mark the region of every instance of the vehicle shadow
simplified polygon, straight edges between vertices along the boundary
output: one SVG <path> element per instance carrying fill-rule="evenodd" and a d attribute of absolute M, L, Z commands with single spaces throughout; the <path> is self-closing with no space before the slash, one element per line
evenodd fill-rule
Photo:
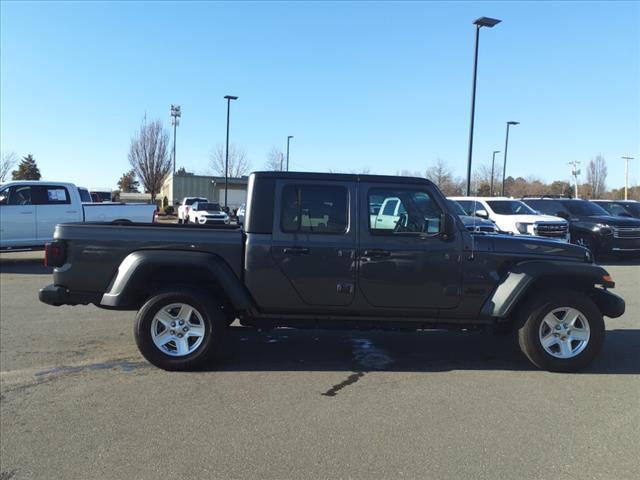
<path fill-rule="evenodd" d="M 501 370 L 522 371 L 537 370 L 518 350 L 511 336 L 498 337 L 482 332 L 463 333 L 436 331 L 407 332 L 371 331 L 334 331 L 277 329 L 264 332 L 243 328 L 231 328 L 228 341 L 228 353 L 224 363 L 212 369 L 219 371 L 336 371 L 355 372 L 380 371 L 417 372 L 436 372 L 458 370 Z M 581 373 L 602 374 L 640 374 L 640 329 L 608 330 L 603 350 L 591 366 Z"/>
<path fill-rule="evenodd" d="M 43 264 L 43 258 L 30 258 L 12 257 L 11 254 L 3 253 L 0 257 L 0 273 L 5 274 L 15 274 L 38 275 L 51 275 L 53 270 L 52 267 L 45 267 Z"/>

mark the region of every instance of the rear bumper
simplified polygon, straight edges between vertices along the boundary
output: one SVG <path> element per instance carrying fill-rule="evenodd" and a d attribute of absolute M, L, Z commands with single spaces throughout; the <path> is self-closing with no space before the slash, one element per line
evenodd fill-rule
<path fill-rule="evenodd" d="M 53 306 L 87 304 L 99 302 L 100 296 L 90 292 L 71 292 L 65 287 L 58 285 L 49 285 L 39 290 L 39 300 L 44 303 Z"/>

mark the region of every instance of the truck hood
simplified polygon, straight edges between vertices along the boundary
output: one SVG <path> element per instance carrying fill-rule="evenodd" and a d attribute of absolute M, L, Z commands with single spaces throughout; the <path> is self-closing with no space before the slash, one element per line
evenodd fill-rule
<path fill-rule="evenodd" d="M 529 256 L 538 256 L 538 255 L 571 259 L 578 261 L 591 261 L 591 255 L 588 249 L 573 244 L 556 241 L 533 236 L 523 235 L 518 235 L 514 236 L 510 235 L 499 234 L 489 236 L 493 244 L 493 248 L 495 252 L 510 254 L 517 254 Z"/>
<path fill-rule="evenodd" d="M 603 215 L 597 215 L 593 216 L 583 216 L 576 219 L 579 221 L 588 221 L 595 222 L 612 226 L 621 227 L 640 227 L 640 219 L 631 218 L 627 217 L 622 217 Z"/>
<path fill-rule="evenodd" d="M 501 216 L 501 219 L 507 219 L 514 222 L 525 223 L 547 222 L 550 223 L 568 223 L 563 218 L 547 215 L 542 215 L 524 214 L 522 215 L 505 215 Z"/>

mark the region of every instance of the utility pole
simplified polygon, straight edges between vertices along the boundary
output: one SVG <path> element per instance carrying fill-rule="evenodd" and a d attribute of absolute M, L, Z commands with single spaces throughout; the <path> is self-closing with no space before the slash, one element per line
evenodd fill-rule
<path fill-rule="evenodd" d="M 172 124 L 174 128 L 173 143 L 173 173 L 175 176 L 176 170 L 176 128 L 179 124 L 180 119 L 181 115 L 181 108 L 179 105 L 175 105 L 171 104 L 171 112 L 170 114 L 172 118 Z"/>
<path fill-rule="evenodd" d="M 625 156 L 620 157 L 625 161 L 625 180 L 624 201 L 628 200 L 628 168 L 629 160 L 633 160 L 634 158 L 635 157 Z"/>
<path fill-rule="evenodd" d="M 287 139 L 287 144 L 286 163 L 286 170 L 288 173 L 289 169 L 289 160 L 290 144 L 290 140 L 294 137 L 292 136 L 288 136 Z"/>
<path fill-rule="evenodd" d="M 580 175 L 581 171 L 578 167 L 578 166 L 581 162 L 574 160 L 567 163 L 572 166 L 571 175 L 573 176 L 574 182 L 574 198 L 578 200 L 578 175 Z"/>

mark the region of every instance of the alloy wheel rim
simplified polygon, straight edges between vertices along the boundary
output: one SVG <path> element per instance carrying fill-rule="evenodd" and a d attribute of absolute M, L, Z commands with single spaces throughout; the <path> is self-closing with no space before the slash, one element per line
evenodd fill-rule
<path fill-rule="evenodd" d="M 182 357 L 191 354 L 199 348 L 205 337 L 205 327 L 203 318 L 196 308 L 184 303 L 173 303 L 164 306 L 156 313 L 151 324 L 151 335 L 154 345 L 164 354 L 175 357 Z"/>
<path fill-rule="evenodd" d="M 539 331 L 539 340 L 546 353 L 556 358 L 563 359 L 570 359 L 580 354 L 587 347 L 590 337 L 590 331 L 589 324 L 584 314 L 578 310 L 572 307 L 558 307 L 547 313 L 540 324 Z"/>

